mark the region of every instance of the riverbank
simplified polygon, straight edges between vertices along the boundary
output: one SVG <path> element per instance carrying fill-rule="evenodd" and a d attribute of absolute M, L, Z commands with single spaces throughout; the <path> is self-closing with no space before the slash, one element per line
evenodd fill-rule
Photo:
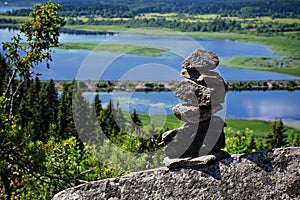
<path fill-rule="evenodd" d="M 87 33 L 124 33 L 139 34 L 161 36 L 178 36 L 198 38 L 226 39 L 231 40 L 242 42 L 256 43 L 268 46 L 271 46 L 272 51 L 276 54 L 287 57 L 292 58 L 300 58 L 299 51 L 300 42 L 299 38 L 295 38 L 295 39 L 287 37 L 289 35 L 277 36 L 272 36 L 268 37 L 264 36 L 257 36 L 249 34 L 245 34 L 228 32 L 181 32 L 172 30 L 156 28 L 128 28 L 121 26 L 94 25 L 67 25 L 64 29 L 65 32 L 85 31 L 83 32 Z"/>
<path fill-rule="evenodd" d="M 102 92 L 137 92 L 163 92 L 174 91 L 178 85 L 178 81 L 162 81 L 158 82 L 148 81 L 94 81 L 88 80 L 86 81 L 78 81 L 79 86 L 82 91 L 87 92 L 95 92 L 93 91 Z M 228 87 L 228 91 L 258 91 L 263 90 L 261 91 L 272 90 L 287 90 L 291 91 L 296 90 L 300 90 L 300 80 L 267 80 L 263 81 L 228 81 L 227 83 Z M 55 80 L 55 84 L 58 89 L 62 91 L 63 84 L 71 81 Z"/>
<path fill-rule="evenodd" d="M 271 65 L 267 58 L 264 64 L 269 66 L 267 67 L 263 67 L 252 64 L 246 63 L 245 60 L 250 58 L 251 62 L 252 63 L 259 57 L 231 57 L 222 61 L 222 65 L 230 67 L 251 69 L 269 71 L 296 76 L 300 77 L 300 59 L 299 48 L 300 44 L 299 33 L 284 33 L 280 36 L 257 36 L 250 32 L 247 34 L 228 32 L 183 32 L 172 30 L 157 28 L 130 28 L 119 25 L 90 25 L 85 24 L 81 25 L 66 25 L 61 31 L 65 33 L 84 34 L 109 34 L 120 33 L 139 34 L 159 36 L 179 36 L 197 38 L 207 38 L 238 41 L 240 42 L 244 42 L 260 44 L 270 46 L 273 53 L 282 56 L 282 58 L 278 58 L 276 62 L 284 63 L 279 67 L 275 63 Z M 157 52 L 157 50 L 147 48 L 146 50 L 140 49 L 141 53 L 138 54 L 160 56 L 161 52 Z M 75 44 L 69 44 L 72 49 L 91 49 L 93 48 L 83 43 Z M 113 47 L 106 49 L 106 51 L 121 52 L 129 52 L 124 48 L 117 49 Z M 0 24 L 0 27 L 6 27 L 17 26 L 17 24 Z M 16 21 L 22 19 L 16 18 Z M 105 50 L 104 48 L 103 48 L 98 51 Z M 138 51 L 134 52 L 138 53 Z"/>
<path fill-rule="evenodd" d="M 277 58 L 275 62 L 268 61 L 275 58 L 265 58 L 260 60 L 263 66 L 259 66 L 255 64 L 256 60 L 261 58 L 257 57 L 231 57 L 222 61 L 222 65 L 230 67 L 250 69 L 268 71 L 285 74 L 296 76 L 300 77 L 300 60 L 299 49 L 300 43 L 299 36 L 295 38 L 289 37 L 289 35 L 275 36 L 265 37 L 267 36 L 255 36 L 250 34 L 246 34 L 223 32 L 183 32 L 173 31 L 165 29 L 153 28 L 137 28 L 139 29 L 127 28 L 120 26 L 82 25 L 69 25 L 65 27 L 65 31 L 82 31 L 86 33 L 93 33 L 97 32 L 102 33 L 110 33 L 115 32 L 117 33 L 124 32 L 132 34 L 139 34 L 159 36 L 178 36 L 198 38 L 227 39 L 242 42 L 254 43 L 263 45 L 270 46 L 273 53 L 282 56 L 282 58 Z M 278 63 L 282 63 L 279 66 Z"/>

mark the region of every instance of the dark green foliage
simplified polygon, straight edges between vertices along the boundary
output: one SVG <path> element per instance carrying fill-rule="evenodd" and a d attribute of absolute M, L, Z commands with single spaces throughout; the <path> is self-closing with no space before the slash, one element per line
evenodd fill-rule
<path fill-rule="evenodd" d="M 162 91 L 166 88 L 165 87 L 163 84 L 156 82 L 146 82 L 145 85 L 146 88 L 145 89 L 146 93 L 148 91 Z"/>
<path fill-rule="evenodd" d="M 102 103 L 99 97 L 99 96 L 98 92 L 95 96 L 94 101 L 92 105 L 94 106 L 96 114 L 96 115 L 98 118 L 102 109 Z"/>
<path fill-rule="evenodd" d="M 135 109 L 128 115 L 120 108 L 118 103 L 110 102 L 104 109 L 97 93 L 91 106 L 82 95 L 82 90 L 87 88 L 82 82 L 65 83 L 59 96 L 52 79 L 47 83 L 36 78 L 32 80 L 30 71 L 33 65 L 42 61 L 51 61 L 50 48 L 58 44 L 59 29 L 63 24 L 62 18 L 57 17 L 56 9 L 59 8 L 48 2 L 45 6 L 36 6 L 31 16 L 35 19 L 21 26 L 21 31 L 29 37 L 25 49 L 20 44 L 20 38 L 17 36 L 13 38 L 11 43 L 7 43 L 5 47 L 9 52 L 6 56 L 7 61 L 0 57 L 0 189 L 0 199 L 51 199 L 55 193 L 66 188 L 85 182 L 118 175 L 122 171 L 128 171 L 141 168 L 150 168 L 154 166 L 160 166 L 164 154 L 156 156 L 155 152 L 161 149 L 161 136 L 169 127 L 159 130 L 152 124 L 146 129 Z M 241 131 L 227 129 L 227 144 L 226 149 L 231 153 L 241 153 L 254 151 L 266 147 L 270 148 L 288 145 L 293 146 L 300 145 L 300 135 L 290 131 L 285 138 L 283 122 L 275 120 L 272 132 L 265 138 L 255 138 L 249 129 Z M 123 5 L 115 6 L 111 9 L 104 7 L 102 11 L 109 12 L 106 16 L 129 16 L 135 13 L 168 9 L 168 12 L 172 11 L 167 4 L 159 4 L 160 0 L 151 7 L 147 3 L 134 11 Z M 113 150 L 112 146 L 107 145 L 109 142 L 127 152 L 133 153 L 138 156 L 133 158 L 138 164 L 131 169 L 121 164 L 115 164 L 113 168 L 104 165 L 98 157 L 100 153 L 105 153 L 110 163 L 119 157 L 133 163 L 132 156 L 129 160 L 127 155 Z M 213 25 L 193 24 L 189 27 L 187 24 L 174 22 L 176 26 L 186 30 L 192 29 L 196 30 L 204 28 L 208 30 L 230 29 L 229 25 L 220 20 L 216 20 Z M 168 23 L 164 20 L 151 20 L 140 23 L 150 24 L 166 24 L 166 26 L 173 26 L 172 22 Z M 177 8 L 183 8 L 193 1 L 177 1 Z M 150 83 L 146 86 L 163 90 L 164 86 L 160 84 L 156 85 Z M 82 138 L 94 145 L 101 148 L 96 149 L 91 145 L 84 145 Z M 24 57 L 14 57 L 24 50 L 28 52 Z M 99 88 L 112 89 L 112 83 L 106 86 L 99 84 Z M 248 8 L 245 13 L 253 16 L 253 8 Z M 78 11 L 84 12 L 85 7 L 77 7 Z M 15 79 L 17 71 L 20 75 L 19 80 Z M 93 121 L 93 114 L 98 117 Z M 191 8 L 189 12 L 197 12 Z M 121 10 L 126 12 L 114 13 Z M 295 83 L 289 82 L 290 87 Z M 95 23 L 91 19 L 88 23 Z M 45 19 L 40 19 L 45 15 Z"/>
<path fill-rule="evenodd" d="M 142 126 L 142 121 L 139 119 L 136 109 L 133 109 L 133 112 L 130 114 L 132 122 L 136 125 L 138 126 Z"/>
<path fill-rule="evenodd" d="M 241 153 L 246 153 L 266 149 L 278 148 L 283 147 L 300 146 L 300 133 L 297 131 L 287 127 L 285 127 L 281 119 L 275 119 L 272 126 L 272 130 L 266 134 L 253 135 L 253 131 L 247 128 L 244 130 L 240 130 L 236 128 L 226 127 L 225 126 L 226 144 L 225 150 L 232 154 Z"/>
<path fill-rule="evenodd" d="M 98 118 L 100 126 L 106 136 L 110 139 L 112 136 L 117 134 L 121 130 L 114 118 L 115 108 L 112 100 L 110 100 L 109 105 L 108 103 L 107 108 L 100 111 L 100 115 Z"/>
<path fill-rule="evenodd" d="M 68 138 L 72 136 L 76 136 L 78 137 L 75 125 L 73 118 L 72 107 L 73 83 L 64 83 L 62 94 L 60 100 L 58 109 L 57 130 L 58 134 L 64 139 Z"/>
<path fill-rule="evenodd" d="M 284 147 L 286 144 L 286 138 L 284 126 L 282 121 L 280 118 L 279 120 L 275 119 L 273 123 L 272 131 L 268 133 L 268 134 L 265 141 L 265 147 L 269 149 L 274 148 Z"/>
<path fill-rule="evenodd" d="M 225 128 L 226 140 L 226 148 L 225 146 L 224 150 L 231 154 L 247 153 L 252 152 L 257 150 L 257 148 L 255 140 L 253 135 L 253 131 L 250 130 L 246 128 L 245 130 L 233 130 L 232 128 L 228 127 L 229 128 Z"/>
<path fill-rule="evenodd" d="M 217 13 L 225 16 L 232 15 L 243 17 L 270 16 L 274 17 L 295 17 L 300 14 L 299 5 L 300 7 L 299 1 L 295 0 L 268 0 L 264 1 L 254 0 L 229 1 L 219 0 L 202 0 L 201 3 L 197 0 L 157 0 L 149 2 L 145 0 L 137 1 L 126 0 L 124 1 L 110 1 L 106 0 L 100 1 L 95 1 L 91 0 L 88 2 L 80 2 L 80 7 L 77 3 L 69 2 L 63 3 L 63 8 L 60 13 L 66 16 L 98 15 L 108 18 L 111 17 L 132 17 L 144 13 L 154 12 L 161 13 L 167 13 L 174 12 L 194 14 L 206 14 Z"/>
<path fill-rule="evenodd" d="M 0 94 L 3 94 L 5 92 L 6 86 L 9 80 L 10 74 L 11 76 L 11 71 L 7 63 L 6 62 L 4 57 L 0 54 L 0 81 L 1 79 L 0 84 Z"/>
<path fill-rule="evenodd" d="M 300 134 L 295 133 L 292 131 L 288 131 L 287 139 L 288 143 L 289 146 L 298 147 L 300 146 Z"/>
<path fill-rule="evenodd" d="M 100 92 L 112 92 L 114 88 L 114 85 L 109 81 L 100 81 L 102 82 L 98 82 L 97 85 L 97 91 Z"/>

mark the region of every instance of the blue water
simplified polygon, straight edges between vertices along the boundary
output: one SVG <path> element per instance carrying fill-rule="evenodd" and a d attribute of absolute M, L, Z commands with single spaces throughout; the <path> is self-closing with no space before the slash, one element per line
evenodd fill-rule
<path fill-rule="evenodd" d="M 291 92 L 289 91 L 254 91 L 232 92 L 227 92 L 226 96 L 226 100 L 223 106 L 223 110 L 216 114 L 227 118 L 242 119 L 251 119 L 272 120 L 276 117 L 281 118 L 285 121 L 300 121 L 300 90 Z M 98 93 L 105 108 L 111 98 L 115 105 L 119 102 L 119 107 L 128 112 L 132 112 L 134 108 L 140 113 L 157 114 L 172 114 L 172 107 L 181 102 L 175 96 L 173 92 L 151 92 L 147 93 L 143 92 L 134 92 L 130 93 L 124 92 L 118 92 L 114 93 Z M 94 93 L 84 93 L 84 96 L 91 102 L 93 101 Z"/>
<path fill-rule="evenodd" d="M 158 57 L 138 55 L 132 54 L 129 52 L 121 54 L 106 52 L 96 52 L 85 50 L 71 50 L 55 49 L 55 53 L 51 65 L 51 69 L 46 69 L 45 64 L 38 66 L 38 70 L 42 73 L 41 79 L 71 80 L 75 78 L 79 79 L 104 80 L 178 80 L 183 79 L 179 76 L 182 60 L 195 49 L 200 48 L 215 52 L 219 56 L 221 60 L 231 56 L 254 56 L 279 57 L 271 52 L 270 47 L 261 45 L 225 40 L 203 39 L 197 39 L 182 37 L 170 37 L 127 34 L 113 35 L 88 35 L 62 34 L 60 40 L 62 43 L 69 42 L 83 42 L 96 43 L 100 45 L 103 43 L 114 43 L 164 47 L 171 50 Z M 275 116 L 284 120 L 293 120 L 300 121 L 299 110 L 300 112 L 300 91 L 289 92 L 287 91 L 268 91 L 266 92 L 257 91 L 253 92 L 228 92 L 224 108 L 219 115 L 229 118 L 246 119 L 257 119 L 272 120 Z M 100 97 L 104 105 L 112 98 L 120 103 L 121 108 L 130 112 L 135 108 L 138 112 L 162 114 L 171 114 L 173 106 L 180 102 L 172 92 L 164 92 L 158 93 L 154 92 L 148 93 L 134 92 L 136 93 L 101 93 Z M 252 70 L 237 69 L 220 66 L 216 69 L 223 76 L 225 80 L 267 80 L 271 79 L 280 80 L 298 79 L 298 77 L 262 71 Z M 0 29 L 0 42 L 8 41 L 17 32 L 6 29 Z M 93 97 L 92 92 L 84 95 L 92 101 Z"/>
<path fill-rule="evenodd" d="M 99 52 L 84 50 L 75 50 L 55 49 L 51 65 L 51 69 L 47 69 L 44 63 L 38 66 L 38 71 L 42 74 L 41 79 L 71 80 L 75 78 L 85 80 L 89 79 L 94 80 L 150 80 L 154 81 L 165 80 L 180 80 L 179 72 L 181 69 L 181 64 L 185 57 L 189 55 L 195 48 L 200 48 L 215 52 L 221 60 L 231 56 L 251 56 L 280 57 L 271 52 L 270 47 L 261 45 L 239 42 L 228 40 L 204 39 L 197 39 L 185 37 L 154 36 L 130 34 L 102 35 L 70 34 L 61 34 L 60 43 L 73 42 L 82 42 L 100 44 L 106 43 L 113 44 L 128 44 L 168 48 L 170 50 L 161 56 L 147 56 L 132 54 L 129 52 L 122 54 L 107 52 Z M 290 79 L 298 79 L 297 77 L 269 72 L 264 72 L 255 70 L 235 69 L 221 66 L 217 69 L 226 80 L 258 80 L 281 79 L 289 80 Z M 7 41 L 18 32 L 6 29 L 0 29 L 0 41 Z"/>
<path fill-rule="evenodd" d="M 226 106 L 226 118 L 247 119 L 253 119 L 272 120 L 276 117 L 288 121 L 292 120 L 300 121 L 300 91 L 298 90 L 293 92 L 287 91 L 268 91 L 264 92 L 256 91 L 230 92 L 227 93 Z"/>

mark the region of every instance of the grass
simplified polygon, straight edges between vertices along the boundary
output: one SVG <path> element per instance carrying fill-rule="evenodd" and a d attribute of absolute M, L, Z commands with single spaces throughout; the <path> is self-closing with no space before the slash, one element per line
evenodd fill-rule
<path fill-rule="evenodd" d="M 64 28 L 71 30 L 86 31 L 86 32 L 97 33 L 120 33 L 139 34 L 149 35 L 160 36 L 187 36 L 184 33 L 172 30 L 161 28 L 127 28 L 123 26 L 119 26 L 101 25 L 66 25 Z"/>
<path fill-rule="evenodd" d="M 116 33 L 125 32 L 131 29 L 127 28 L 126 28 L 122 26 L 103 25 L 67 25 L 63 28 L 74 30 L 84 31 L 93 32 L 98 32 L 105 33 L 114 32 Z"/>
<path fill-rule="evenodd" d="M 5 19 L 10 20 L 8 19 L 15 20 L 16 20 L 17 23 L 22 23 L 30 20 L 30 17 L 28 16 L 10 16 L 0 15 L 0 19 Z"/>
<path fill-rule="evenodd" d="M 177 19 L 178 17 L 178 13 L 146 13 L 141 15 L 138 17 L 144 19 L 159 18 L 165 18 L 167 20 Z"/>
<path fill-rule="evenodd" d="M 235 33 L 226 33 L 216 32 L 212 33 L 204 32 L 189 32 L 186 35 L 191 37 L 204 38 L 226 39 L 239 41 L 243 42 L 247 42 L 256 43 L 264 45 L 271 46 L 274 53 L 284 56 L 287 56 L 291 58 L 300 58 L 299 52 L 300 40 L 298 39 L 290 39 L 283 36 L 272 36 L 274 37 L 259 36 L 243 34 Z"/>
<path fill-rule="evenodd" d="M 256 18 L 252 18 L 254 20 L 261 20 L 263 22 L 278 22 L 287 24 L 300 23 L 300 19 L 294 18 L 277 18 L 273 19 L 270 17 L 258 17 Z M 249 19 L 250 21 L 251 19 L 251 18 Z"/>
<path fill-rule="evenodd" d="M 97 16 L 93 17 L 93 20 L 97 21 L 108 20 L 114 20 L 118 21 L 116 20 L 121 20 L 125 21 L 131 19 L 129 18 L 104 18 L 100 16 Z M 79 17 L 70 17 L 66 19 L 80 20 L 84 22 L 85 24 L 89 19 L 89 17 L 83 16 Z"/>
<path fill-rule="evenodd" d="M 214 14 L 205 14 L 203 15 L 197 15 L 193 16 L 196 18 L 203 19 L 214 19 L 218 17 L 220 15 Z"/>
<path fill-rule="evenodd" d="M 232 128 L 235 130 L 244 130 L 247 128 L 254 131 L 253 132 L 254 136 L 266 136 L 270 131 L 271 133 L 272 129 L 273 122 L 266 121 L 260 120 L 254 120 L 256 119 L 250 120 L 231 119 L 226 119 L 225 121 L 227 125 L 227 127 L 231 127 Z M 292 131 L 297 134 L 300 134 L 300 130 L 298 130 L 294 128 L 286 126 L 285 125 L 285 130 L 288 131 Z"/>
<path fill-rule="evenodd" d="M 284 65 L 287 67 L 282 67 L 280 68 L 276 66 L 268 67 L 263 65 L 267 65 L 271 63 L 267 61 L 265 61 L 261 58 L 246 56 L 240 57 L 242 56 L 234 56 L 221 61 L 221 65 L 237 68 L 249 69 L 258 70 L 268 71 L 273 72 L 286 74 L 300 77 L 300 61 L 299 59 L 290 61 L 293 63 Z"/>
<path fill-rule="evenodd" d="M 247 128 L 253 131 L 254 136 L 266 136 L 272 129 L 273 122 L 266 121 L 262 120 L 254 120 L 256 119 L 251 120 L 231 119 L 225 119 L 225 124 L 226 122 L 227 127 L 231 127 L 234 130 L 238 130 L 243 131 Z M 155 117 L 152 117 L 157 120 L 161 120 L 162 121 L 165 120 L 165 125 L 167 128 L 172 129 L 180 127 L 183 123 L 183 122 L 178 119 L 173 115 L 166 115 L 168 116 L 162 115 L 155 115 Z M 143 114 L 142 112 L 139 116 L 144 126 L 146 126 L 150 124 L 150 118 L 148 114 Z M 300 130 L 298 130 L 287 126 L 284 128 L 288 131 L 293 131 L 296 133 L 300 134 Z M 152 123 L 156 124 L 155 121 Z M 165 119 L 167 116 L 166 120 Z"/>
<path fill-rule="evenodd" d="M 230 127 L 234 129 L 235 130 L 244 130 L 247 128 L 254 131 L 254 135 L 259 136 L 263 136 L 265 135 L 272 130 L 272 123 L 267 121 L 259 120 L 244 120 L 230 119 L 226 119 L 225 121 L 227 125 L 227 127 Z"/>
<path fill-rule="evenodd" d="M 170 129 L 172 129 L 180 127 L 183 123 L 173 115 L 155 115 L 154 119 L 160 121 L 166 121 L 165 126 L 169 128 Z M 144 126 L 146 126 L 150 124 L 151 120 L 149 115 L 147 114 L 140 113 L 139 116 Z M 156 124 L 155 121 L 151 122 L 155 125 Z M 160 127 L 155 127 L 158 128 L 162 128 Z"/>
<path fill-rule="evenodd" d="M 165 52 L 169 50 L 165 48 L 164 48 L 145 46 L 125 45 L 117 44 L 99 43 L 101 44 L 85 43 L 66 43 L 62 45 L 61 44 L 60 48 L 69 49 L 83 49 L 97 51 L 104 51 L 120 53 L 136 54 L 150 56 L 161 56 L 163 52 Z"/>
<path fill-rule="evenodd" d="M 135 19 L 164 19 L 168 21 L 174 21 L 174 20 L 182 22 L 207 22 L 215 18 L 216 18 L 217 15 L 196 15 L 198 16 L 193 15 L 178 13 L 146 13 L 135 17 Z"/>
<path fill-rule="evenodd" d="M 197 22 L 207 22 L 216 19 L 217 17 L 221 19 L 232 20 L 250 22 L 261 22 L 265 23 L 270 22 L 277 22 L 281 23 L 286 24 L 300 23 L 300 19 L 292 18 L 276 18 L 274 19 L 270 17 L 261 17 L 251 18 L 231 17 L 221 17 L 220 15 L 216 14 L 193 15 L 186 14 L 170 13 L 169 13 L 146 13 L 136 17 L 134 18 L 139 19 L 150 19 L 152 18 L 157 19 L 162 18 L 171 21 L 175 20 L 180 21 Z M 94 18 L 97 20 L 101 20 L 101 18 Z"/>

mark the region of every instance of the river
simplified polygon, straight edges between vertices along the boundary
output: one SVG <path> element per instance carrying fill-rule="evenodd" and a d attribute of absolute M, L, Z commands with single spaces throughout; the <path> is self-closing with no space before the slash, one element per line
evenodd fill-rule
<path fill-rule="evenodd" d="M 226 80 L 281 80 L 298 79 L 298 77 L 275 73 L 252 70 L 236 69 L 222 66 L 222 60 L 231 56 L 251 56 L 280 57 L 271 52 L 270 47 L 261 45 L 233 41 L 229 40 L 204 39 L 181 37 L 154 36 L 130 34 L 105 35 L 62 34 L 60 39 L 61 43 L 74 42 L 94 43 L 100 45 L 104 43 L 121 44 L 128 44 L 161 47 L 170 49 L 161 56 L 148 56 L 125 53 L 98 52 L 85 50 L 77 50 L 55 49 L 52 66 L 50 70 L 46 69 L 43 64 L 38 68 L 43 75 L 39 78 L 47 80 L 51 79 L 60 80 L 84 79 L 99 80 L 141 80 L 162 81 L 181 80 L 179 73 L 183 59 L 188 55 L 196 48 L 200 48 L 215 52 L 219 56 L 221 63 L 217 70 Z M 251 92 L 228 92 L 224 105 L 224 109 L 218 114 L 224 117 L 240 119 L 256 119 L 271 120 L 275 117 L 282 118 L 285 122 L 293 121 L 300 122 L 300 91 L 289 92 L 287 91 L 253 91 Z M 134 92 L 136 93 L 114 93 L 112 98 L 120 102 L 120 106 L 125 110 L 131 110 L 135 107 L 138 112 L 148 113 L 167 114 L 172 113 L 171 109 L 175 104 L 179 103 L 172 92 L 148 93 Z M 0 40 L 3 42 L 7 40 L 17 32 L 6 29 L 0 29 Z M 108 102 L 112 94 L 105 93 L 101 93 L 100 97 L 105 106 Z M 86 93 L 85 95 L 90 101 L 93 97 L 93 93 Z"/>
<path fill-rule="evenodd" d="M 223 106 L 223 110 L 216 114 L 226 118 L 241 119 L 258 119 L 272 121 L 275 117 L 280 118 L 287 122 L 300 122 L 300 90 L 291 92 L 289 91 L 268 91 L 264 92 L 260 91 L 227 92 L 226 96 L 226 100 Z M 115 103 L 119 101 L 119 107 L 131 113 L 134 108 L 140 113 L 157 114 L 172 114 L 172 107 L 182 102 L 176 98 L 173 92 L 151 92 L 147 93 L 143 92 L 134 92 L 130 93 L 126 92 L 118 92 L 114 93 L 98 93 L 103 103 L 104 108 L 111 98 Z M 83 93 L 87 99 L 92 102 L 94 97 L 94 93 Z"/>

